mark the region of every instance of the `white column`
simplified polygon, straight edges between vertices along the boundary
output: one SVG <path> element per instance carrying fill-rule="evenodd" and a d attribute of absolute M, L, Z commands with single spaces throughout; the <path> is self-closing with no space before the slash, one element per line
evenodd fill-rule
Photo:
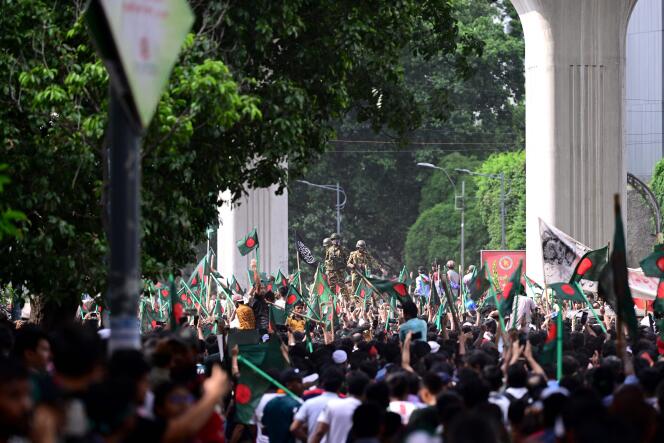
<path fill-rule="evenodd" d="M 256 226 L 258 234 L 261 272 L 276 273 L 279 268 L 284 274 L 288 274 L 288 197 L 286 189 L 282 195 L 276 195 L 276 185 L 268 188 L 250 190 L 249 195 L 242 198 L 235 205 L 223 204 L 219 210 L 220 225 L 218 229 L 217 244 L 217 260 L 216 267 L 225 278 L 230 278 L 233 273 L 244 288 L 248 285 L 247 270 L 251 259 L 255 257 L 254 251 L 243 258 L 240 254 L 235 244 Z M 224 192 L 221 197 L 227 202 L 230 197 L 230 192 Z"/>
<path fill-rule="evenodd" d="M 614 226 L 613 193 L 625 195 L 626 169 L 624 162 L 624 112 L 625 44 L 628 19 L 636 0 L 511 0 L 520 16 L 525 36 L 526 102 L 526 225 L 527 273 L 541 281 L 542 259 L 538 225 L 538 216 L 591 247 L 600 247 L 612 239 Z"/>

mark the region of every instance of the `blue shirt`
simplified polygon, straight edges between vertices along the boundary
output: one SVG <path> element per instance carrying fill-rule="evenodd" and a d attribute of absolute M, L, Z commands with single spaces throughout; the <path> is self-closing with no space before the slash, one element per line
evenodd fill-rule
<path fill-rule="evenodd" d="M 413 331 L 413 334 L 420 332 L 421 334 L 420 338 L 416 340 L 427 341 L 427 324 L 425 321 L 418 318 L 412 318 L 401 325 L 399 330 L 399 334 L 401 341 L 404 341 L 406 336 L 409 331 Z"/>

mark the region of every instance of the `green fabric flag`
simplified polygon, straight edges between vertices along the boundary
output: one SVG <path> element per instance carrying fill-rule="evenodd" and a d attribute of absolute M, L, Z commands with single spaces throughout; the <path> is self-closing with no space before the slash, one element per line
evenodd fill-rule
<path fill-rule="evenodd" d="M 285 310 L 286 316 L 289 316 L 297 304 L 303 302 L 302 297 L 295 285 L 289 285 L 287 294 L 285 302 L 286 302 L 285 306 Z"/>
<path fill-rule="evenodd" d="M 206 254 L 199 262 L 192 273 L 187 283 L 187 286 L 190 292 L 186 298 L 181 298 L 187 309 L 198 309 L 198 303 L 206 303 L 207 291 L 205 285 L 205 276 L 209 274 L 209 264 L 208 257 Z"/>
<path fill-rule="evenodd" d="M 660 279 L 664 278 L 664 250 L 656 250 L 640 262 L 640 265 L 645 275 L 651 277 L 660 278 Z"/>
<path fill-rule="evenodd" d="M 410 287 L 412 283 L 412 279 L 410 278 L 410 274 L 406 266 L 404 265 L 400 273 L 398 280 L 401 282 L 405 283 L 407 287 Z"/>
<path fill-rule="evenodd" d="M 406 301 L 412 301 L 408 293 L 407 287 L 405 283 L 393 280 L 386 280 L 370 277 L 366 277 L 373 287 L 382 294 L 386 294 L 390 300 L 394 298 L 403 304 Z"/>
<path fill-rule="evenodd" d="M 662 314 L 664 314 L 664 279 L 660 279 L 658 284 L 656 298 L 654 302 L 653 307 L 655 313 L 657 317 L 664 317 Z M 660 332 L 664 335 L 664 330 L 660 327 Z"/>
<path fill-rule="evenodd" d="M 287 314 L 285 310 L 270 304 L 269 309 L 269 318 L 271 323 L 275 325 L 284 325 L 286 322 Z"/>
<path fill-rule="evenodd" d="M 333 300 L 333 293 L 324 277 L 323 273 L 321 268 L 319 267 L 316 273 L 314 280 L 313 294 L 314 298 L 317 298 L 320 303 L 327 303 Z"/>
<path fill-rule="evenodd" d="M 628 284 L 625 241 L 620 205 L 616 195 L 615 206 L 615 227 L 613 249 L 611 256 L 608 262 L 603 268 L 598 281 L 598 295 L 604 299 L 616 312 L 630 331 L 630 339 L 636 339 L 638 331 L 638 323 L 630 290 Z"/>
<path fill-rule="evenodd" d="M 542 364 L 551 364 L 556 361 L 557 345 L 557 321 L 552 317 L 549 321 L 547 336 L 543 345 L 539 358 L 539 362 Z M 559 313 L 556 315 L 560 315 Z"/>
<path fill-rule="evenodd" d="M 510 315 L 512 310 L 514 300 L 517 295 L 522 292 L 521 277 L 522 261 L 520 261 L 519 265 L 505 285 L 502 292 L 497 294 L 498 304 L 499 304 L 498 308 L 503 317 Z"/>
<path fill-rule="evenodd" d="M 259 246 L 258 238 L 257 233 L 257 229 L 255 228 L 245 237 L 237 242 L 237 246 L 241 255 L 245 256 Z"/>
<path fill-rule="evenodd" d="M 240 284 L 239 283 L 234 275 L 232 275 L 231 281 L 229 285 L 231 292 L 231 293 L 240 295 L 244 295 L 245 294 L 245 290 L 241 288 Z"/>
<path fill-rule="evenodd" d="M 573 282 L 571 283 L 554 283 L 549 285 L 549 287 L 554 293 L 556 297 L 560 300 L 565 300 L 584 303 L 584 305 L 586 300 L 578 283 Z"/>
<path fill-rule="evenodd" d="M 175 331 L 178 327 L 183 316 L 184 309 L 178 297 L 174 279 L 172 275 L 169 278 L 169 290 L 171 299 L 170 300 L 171 307 L 170 324 L 171 331 Z"/>
<path fill-rule="evenodd" d="M 582 279 L 593 281 L 598 281 L 602 269 L 608 260 L 608 246 L 604 247 L 596 250 L 590 251 L 583 255 L 579 262 L 577 263 L 569 283 L 578 282 Z"/>
<path fill-rule="evenodd" d="M 236 403 L 236 420 L 240 423 L 249 424 L 253 417 L 256 408 L 262 396 L 270 386 L 270 382 L 240 361 L 238 362 L 240 373 L 237 385 L 235 387 L 234 396 Z M 277 336 L 273 335 L 268 341 L 264 343 L 245 345 L 239 345 L 239 354 L 264 371 L 269 370 L 281 371 L 287 367 L 287 363 L 284 359 L 280 349 L 281 343 Z"/>
<path fill-rule="evenodd" d="M 274 282 L 276 289 L 278 289 L 282 287 L 288 287 L 289 285 L 288 279 L 279 269 L 275 278 L 275 282 Z"/>
<path fill-rule="evenodd" d="M 475 269 L 474 274 L 468 285 L 470 293 L 470 297 L 473 301 L 477 301 L 490 289 L 491 285 L 490 281 L 486 278 L 486 269 L 484 263 L 479 269 L 480 270 Z"/>
<path fill-rule="evenodd" d="M 355 295 L 361 299 L 361 300 L 365 300 L 372 296 L 373 291 L 365 282 L 361 280 L 359 283 L 355 292 Z"/>

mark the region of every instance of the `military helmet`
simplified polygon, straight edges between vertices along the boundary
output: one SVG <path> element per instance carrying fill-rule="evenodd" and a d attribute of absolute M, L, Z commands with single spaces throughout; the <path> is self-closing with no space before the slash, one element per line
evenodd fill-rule
<path fill-rule="evenodd" d="M 331 239 L 329 240 L 340 240 L 341 238 L 340 234 L 336 233 L 332 233 L 329 238 Z"/>
<path fill-rule="evenodd" d="M 330 244 L 331 240 L 329 237 L 327 237 L 323 239 L 323 246 L 326 247 Z"/>
<path fill-rule="evenodd" d="M 366 248 L 366 242 L 363 240 L 358 240 L 356 244 L 356 248 Z"/>

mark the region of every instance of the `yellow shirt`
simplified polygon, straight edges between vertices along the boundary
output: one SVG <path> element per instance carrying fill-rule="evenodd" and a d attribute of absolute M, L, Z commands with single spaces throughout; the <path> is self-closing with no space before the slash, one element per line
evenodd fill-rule
<path fill-rule="evenodd" d="M 255 329 L 255 319 L 253 310 L 248 306 L 244 304 L 239 304 L 237 308 L 236 314 L 239 322 L 239 329 L 244 330 Z"/>
<path fill-rule="evenodd" d="M 290 316 L 287 320 L 287 326 L 289 327 L 292 332 L 305 332 L 305 319 L 301 318 L 297 319 L 293 316 Z"/>

